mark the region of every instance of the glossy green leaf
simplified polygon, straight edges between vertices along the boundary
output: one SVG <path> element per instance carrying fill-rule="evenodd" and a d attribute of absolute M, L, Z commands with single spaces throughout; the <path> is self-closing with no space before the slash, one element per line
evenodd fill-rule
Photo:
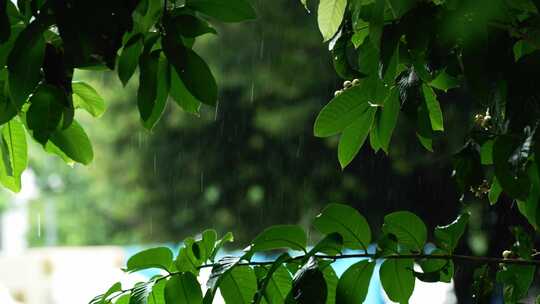
<path fill-rule="evenodd" d="M 239 266 L 234 268 L 229 272 L 224 275 L 220 285 L 220 291 L 226 304 L 251 304 L 253 298 L 257 290 L 257 283 L 255 274 L 252 268 L 248 266 Z"/>
<path fill-rule="evenodd" d="M 9 89 L 12 102 L 19 108 L 24 104 L 29 96 L 34 90 L 41 79 L 41 75 L 40 71 L 43 63 L 45 50 L 45 41 L 42 35 L 44 29 L 42 25 L 36 21 L 34 21 L 29 25 L 19 34 L 9 55 L 7 63 L 9 71 Z"/>
<path fill-rule="evenodd" d="M 430 86 L 437 89 L 447 92 L 449 90 L 460 86 L 460 84 L 459 80 L 452 76 L 447 73 L 443 70 L 432 80 L 429 83 Z"/>
<path fill-rule="evenodd" d="M 143 41 L 141 36 L 137 35 L 129 40 L 123 48 L 118 60 L 118 74 L 119 78 L 124 86 L 128 83 L 135 71 L 139 62 L 139 57 L 143 49 Z"/>
<path fill-rule="evenodd" d="M 425 224 L 419 217 L 412 213 L 407 211 L 399 211 L 386 215 L 384 218 L 384 223 L 382 228 L 384 233 L 396 236 L 399 244 L 406 246 L 410 249 L 413 249 L 417 252 L 422 252 L 425 243 L 427 238 L 427 230 Z"/>
<path fill-rule="evenodd" d="M 445 250 L 449 253 L 452 253 L 462 236 L 465 231 L 466 226 L 470 217 L 469 213 L 464 213 L 459 216 L 455 221 L 448 225 L 444 226 L 439 226 L 435 228 L 434 234 L 437 245 L 441 248 Z"/>
<path fill-rule="evenodd" d="M 238 22 L 257 18 L 254 10 L 247 0 L 187 0 L 186 5 L 190 8 L 217 19 L 224 22 Z"/>
<path fill-rule="evenodd" d="M 363 303 L 367 295 L 371 278 L 375 267 L 375 263 L 365 260 L 354 264 L 351 266 L 344 272 L 339 280 L 336 297 L 337 303 L 342 304 L 354 304 Z"/>
<path fill-rule="evenodd" d="M 102 295 L 97 297 L 98 301 L 95 303 L 102 304 L 108 303 L 107 299 L 108 301 L 109 296 L 113 295 L 113 294 L 122 290 L 122 286 L 120 282 L 118 282 L 114 284 Z"/>
<path fill-rule="evenodd" d="M 317 253 L 323 253 L 331 255 L 336 255 L 341 254 L 343 246 L 343 237 L 338 232 L 328 234 L 321 240 L 308 252 L 307 257 L 313 256 Z"/>
<path fill-rule="evenodd" d="M 165 289 L 168 282 L 168 281 L 163 279 L 158 281 L 152 286 L 152 290 L 148 298 L 148 304 L 167 304 L 165 298 Z"/>
<path fill-rule="evenodd" d="M 325 304 L 327 299 L 328 293 L 327 286 L 323 272 L 319 269 L 318 264 L 315 259 L 311 258 L 301 269 L 297 271 L 293 279 L 293 286 L 285 301 L 286 304 Z"/>
<path fill-rule="evenodd" d="M 421 267 L 423 271 L 423 275 L 415 274 L 416 277 L 425 282 L 443 282 L 450 283 L 453 278 L 454 272 L 454 265 L 453 261 L 445 259 L 439 259 L 432 258 L 428 259 L 425 259 L 417 261 Z M 431 255 L 445 255 L 449 254 L 439 249 L 436 249 L 429 254 Z"/>
<path fill-rule="evenodd" d="M 153 281 L 150 281 L 146 282 L 136 283 L 131 293 L 129 300 L 129 304 L 146 304 L 148 303 L 148 299 L 152 291 L 152 286 L 153 288 L 154 283 Z"/>
<path fill-rule="evenodd" d="M 326 301 L 325 304 L 335 304 L 336 302 L 336 291 L 338 283 L 338 279 L 337 275 L 334 270 L 329 263 L 327 266 L 321 267 L 322 269 L 324 279 L 326 283 L 327 295 Z"/>
<path fill-rule="evenodd" d="M 355 121 L 344 130 L 340 138 L 338 146 L 338 157 L 341 167 L 344 168 L 353 160 L 360 150 L 366 139 L 373 124 L 375 115 L 377 109 L 374 107 L 369 107 L 366 111 L 359 116 Z"/>
<path fill-rule="evenodd" d="M 444 131 L 443 120 L 443 115 L 440 106 L 439 102 L 435 93 L 427 84 L 423 84 L 422 89 L 428 112 L 431 123 L 432 131 Z"/>
<path fill-rule="evenodd" d="M 513 49 L 514 57 L 516 62 L 518 61 L 523 57 L 527 55 L 532 53 L 538 49 L 538 47 L 536 47 L 528 41 L 524 40 L 519 40 L 514 44 Z"/>
<path fill-rule="evenodd" d="M 158 94 L 158 74 L 160 53 L 155 50 L 152 54 L 146 53 L 141 56 L 139 65 L 140 75 L 139 86 L 137 96 L 137 102 L 141 119 L 144 121 L 148 121 L 153 112 Z"/>
<path fill-rule="evenodd" d="M 209 258 L 213 262 L 215 257 L 219 251 L 223 246 L 225 243 L 232 242 L 234 241 L 234 237 L 232 233 L 231 232 L 227 232 L 223 237 L 216 242 L 214 249 Z"/>
<path fill-rule="evenodd" d="M 94 155 L 92 145 L 87 135 L 84 130 L 79 124 L 79 123 L 75 121 L 66 129 L 55 131 L 51 136 L 49 142 L 46 143 L 45 147 L 47 151 L 57 154 L 61 152 L 60 156 L 64 155 L 68 158 L 76 162 L 86 165 L 91 163 Z"/>
<path fill-rule="evenodd" d="M 501 270 L 497 272 L 496 281 L 503 284 L 503 292 L 505 303 L 517 303 L 527 296 L 528 291 L 534 279 L 534 275 L 536 270 L 535 266 L 521 265 L 505 265 Z"/>
<path fill-rule="evenodd" d="M 60 129 L 63 113 L 63 100 L 66 98 L 64 92 L 59 88 L 49 85 L 40 85 L 36 92 L 31 96 L 30 100 L 31 104 L 26 115 L 27 128 L 32 131 L 33 137 L 40 143 L 46 143 L 53 133 Z"/>
<path fill-rule="evenodd" d="M 268 304 L 280 304 L 284 303 L 285 298 L 290 291 L 292 287 L 292 278 L 289 272 L 285 266 L 281 265 L 274 271 L 269 280 L 264 294 L 264 298 Z"/>
<path fill-rule="evenodd" d="M 145 120 L 143 117 L 143 125 L 147 130 L 152 130 L 157 123 L 160 119 L 166 107 L 167 102 L 170 88 L 170 81 L 171 77 L 170 72 L 171 69 L 167 60 L 162 54 L 159 58 L 157 70 L 157 78 L 156 96 L 154 101 L 151 106 L 151 111 L 149 116 Z"/>
<path fill-rule="evenodd" d="M 187 304 L 201 304 L 203 299 L 201 288 L 198 282 L 196 276 L 189 272 L 185 272 L 178 275 L 172 276 L 167 282 L 165 289 L 165 299 L 167 304 L 174 304 L 178 303 Z"/>
<path fill-rule="evenodd" d="M 278 249 L 289 248 L 293 250 L 304 251 L 307 245 L 307 238 L 305 232 L 300 226 L 292 225 L 275 225 L 277 226 L 272 226 L 266 229 L 254 239 L 251 245 L 251 251 L 255 252 L 260 251 L 265 251 Z"/>
<path fill-rule="evenodd" d="M 339 28 L 342 22 L 347 4 L 347 0 L 320 0 L 318 10 L 318 22 L 319 28 L 322 34 L 324 41 L 328 41 L 335 35 Z"/>
<path fill-rule="evenodd" d="M 364 89 L 363 85 L 359 85 L 346 90 L 341 94 L 330 101 L 321 111 L 317 117 L 314 127 L 314 134 L 318 137 L 328 137 L 339 133 L 356 121 L 369 107 L 368 101 L 369 97 Z"/>
<path fill-rule="evenodd" d="M 118 304 L 129 304 L 130 302 L 130 295 L 128 294 L 121 296 L 113 303 Z"/>
<path fill-rule="evenodd" d="M 409 259 L 389 259 L 384 261 L 379 272 L 381 283 L 386 293 L 391 301 L 401 303 L 407 303 L 413 292 L 415 283 L 415 278 L 412 271 L 413 265 L 413 260 Z"/>
<path fill-rule="evenodd" d="M 539 172 L 535 166 L 531 166 L 528 170 L 528 174 L 531 182 L 531 186 L 529 194 L 525 200 L 517 200 L 517 205 L 520 212 L 537 231 L 540 227 L 540 179 Z M 496 193 L 502 191 L 500 185 L 496 184 L 497 180 L 495 179 L 492 185 L 493 195 L 496 203 Z"/>
<path fill-rule="evenodd" d="M 423 104 L 418 107 L 417 116 L 417 130 L 416 134 L 422 146 L 428 151 L 433 152 L 433 133 L 429 115 L 426 105 Z"/>
<path fill-rule="evenodd" d="M 205 295 L 203 303 L 207 304 L 211 303 L 218 288 L 225 277 L 227 273 L 231 272 L 237 265 L 241 260 L 241 259 L 237 257 L 225 257 L 216 262 L 212 268 L 212 271 L 209 278 L 207 282 L 208 291 Z"/>
<path fill-rule="evenodd" d="M 16 118 L 5 124 L 2 128 L 2 150 L 7 152 L 7 157 L 4 157 L 4 162 L 7 166 L 6 167 L 8 175 L 20 179 L 22 172 L 26 169 L 28 162 L 28 149 L 26 139 L 26 132 L 22 123 Z"/>
<path fill-rule="evenodd" d="M 189 48 L 185 47 L 179 37 L 174 37 L 170 34 L 165 36 L 162 41 L 163 49 L 169 61 L 173 66 L 183 83 L 193 97 L 205 104 L 215 106 L 217 99 L 217 84 L 209 68 L 203 59 L 197 55 L 194 51 Z"/>
<path fill-rule="evenodd" d="M 201 106 L 201 102 L 194 97 L 187 89 L 175 69 L 171 69 L 171 85 L 170 92 L 171 96 L 180 107 L 185 111 L 189 113 L 198 115 Z"/>
<path fill-rule="evenodd" d="M 168 270 L 172 263 L 173 255 L 170 249 L 165 247 L 156 247 L 158 248 L 153 248 L 142 251 L 136 254 L 129 259 L 127 263 L 127 271 L 132 272 L 152 268 L 158 268 Z"/>
<path fill-rule="evenodd" d="M 370 25 L 369 29 L 370 33 L 370 41 L 375 48 L 375 49 L 379 50 L 381 45 L 381 39 L 383 31 L 384 23 L 384 13 L 386 6 L 386 0 L 374 0 L 375 3 L 371 12 Z"/>
<path fill-rule="evenodd" d="M 320 232 L 328 235 L 334 233 L 339 233 L 343 238 L 343 243 L 345 247 L 353 249 L 367 249 L 371 241 L 371 230 L 365 218 L 354 208 L 340 204 L 329 204 L 316 218 L 313 224 L 316 229 Z"/>
<path fill-rule="evenodd" d="M 105 103 L 103 99 L 93 87 L 88 84 L 84 82 L 77 81 L 72 83 L 73 97 L 73 103 L 76 108 L 82 108 L 95 117 L 100 117 L 104 113 L 105 109 Z"/>
<path fill-rule="evenodd" d="M 379 141 L 382 148 L 387 154 L 393 132 L 397 123 L 400 110 L 399 90 L 395 88 L 392 89 L 381 110 L 380 109 L 381 114 L 377 116 L 376 125 L 377 125 L 376 129 L 378 134 Z"/>
<path fill-rule="evenodd" d="M 502 189 L 496 177 L 494 177 L 493 180 L 488 196 L 491 206 L 492 205 L 496 204 L 501 193 L 502 193 Z"/>
<path fill-rule="evenodd" d="M 176 29 L 183 37 L 194 38 L 208 33 L 217 34 L 216 30 L 210 26 L 210 24 L 204 20 L 193 15 L 184 13 L 173 18 L 172 22 Z"/>

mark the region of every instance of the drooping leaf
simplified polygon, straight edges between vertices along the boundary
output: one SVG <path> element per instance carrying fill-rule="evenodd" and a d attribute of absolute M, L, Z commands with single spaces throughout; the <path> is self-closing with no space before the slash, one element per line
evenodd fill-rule
<path fill-rule="evenodd" d="M 26 168 L 28 163 L 28 149 L 26 139 L 26 132 L 23 125 L 18 118 L 14 118 L 2 127 L 2 146 L 8 154 L 6 165 L 8 169 L 8 175 L 13 177 L 19 179 L 22 173 Z"/>
<path fill-rule="evenodd" d="M 447 73 L 443 69 L 429 84 L 430 86 L 443 91 L 446 92 L 451 89 L 458 87 L 459 87 L 460 83 L 459 80 L 452 76 Z"/>
<path fill-rule="evenodd" d="M 323 253 L 331 255 L 336 255 L 341 253 L 343 246 L 343 237 L 338 232 L 328 234 L 314 246 L 308 253 L 306 257 L 312 256 L 318 253 Z"/>
<path fill-rule="evenodd" d="M 217 290 L 226 274 L 236 267 L 236 266 L 240 261 L 241 259 L 237 257 L 224 257 L 215 263 L 213 267 L 212 266 L 212 271 L 209 278 L 207 282 L 208 291 L 205 295 L 203 303 L 207 304 L 211 304 Z"/>
<path fill-rule="evenodd" d="M 156 247 L 158 248 L 153 248 L 142 251 L 136 254 L 129 259 L 127 263 L 127 271 L 133 272 L 145 269 L 154 268 L 158 268 L 168 270 L 171 266 L 173 257 L 172 253 L 170 249 L 165 247 Z"/>
<path fill-rule="evenodd" d="M 234 268 L 225 274 L 220 284 L 220 291 L 226 304 L 251 304 L 253 298 L 257 290 L 257 283 L 255 274 L 252 268 L 248 266 L 239 266 Z"/>
<path fill-rule="evenodd" d="M 494 177 L 493 180 L 488 196 L 491 206 L 492 205 L 496 204 L 500 195 L 502 191 L 502 189 L 496 177 Z"/>
<path fill-rule="evenodd" d="M 187 0 L 186 5 L 192 9 L 224 22 L 238 22 L 257 18 L 254 10 L 251 6 L 248 1 L 244 0 Z"/>
<path fill-rule="evenodd" d="M 375 267 L 375 263 L 364 260 L 352 265 L 344 272 L 339 280 L 337 288 L 336 301 L 340 304 L 356 304 L 364 302 L 368 292 L 370 280 Z"/>
<path fill-rule="evenodd" d="M 148 299 L 152 291 L 152 288 L 154 284 L 154 281 L 150 280 L 152 281 L 137 283 L 131 293 L 129 300 L 129 304 L 146 304 L 148 303 Z"/>
<path fill-rule="evenodd" d="M 377 117 L 376 124 L 376 129 L 378 134 L 379 142 L 384 152 L 388 153 L 388 150 L 393 132 L 398 120 L 399 113 L 400 109 L 399 90 L 394 87 L 389 95 L 380 111 L 381 114 L 376 116 Z"/>
<path fill-rule="evenodd" d="M 139 64 L 140 74 L 139 86 L 137 96 L 137 102 L 141 119 L 145 122 L 149 120 L 153 112 L 158 94 L 158 76 L 160 52 L 155 50 L 154 52 L 141 55 Z"/>
<path fill-rule="evenodd" d="M 11 26 L 8 14 L 7 13 L 7 4 L 10 0 L 0 0 L 0 44 L 2 44 L 6 42 L 10 38 L 11 32 Z"/>
<path fill-rule="evenodd" d="M 294 303 L 301 304 L 326 304 L 328 293 L 327 287 L 323 272 L 319 268 L 318 264 L 315 259 L 311 258 L 301 269 L 297 271 L 293 279 L 293 286 L 285 301 L 286 304 L 290 304 Z"/>
<path fill-rule="evenodd" d="M 271 266 L 267 269 L 262 265 L 255 269 L 259 282 L 258 290 L 254 298 L 254 304 L 258 304 L 265 301 L 271 304 L 279 304 L 284 303 L 284 300 L 292 287 L 292 279 L 290 273 L 284 265 L 285 262 L 291 259 L 290 255 L 287 253 L 283 253 L 276 259 L 274 261 Z"/>
<path fill-rule="evenodd" d="M 77 81 L 72 83 L 73 97 L 73 103 L 76 108 L 82 108 L 95 117 L 100 117 L 104 113 L 105 109 L 105 103 L 103 99 L 93 87 L 86 83 Z"/>
<path fill-rule="evenodd" d="M 423 271 L 422 276 L 415 272 L 415 277 L 425 282 L 431 281 L 432 282 L 444 282 L 448 283 L 452 280 L 454 273 L 454 264 L 452 260 L 442 259 L 429 258 L 421 260 L 418 261 Z M 439 249 L 436 249 L 429 254 L 433 256 L 436 255 L 445 255 L 449 254 Z"/>
<path fill-rule="evenodd" d="M 170 92 L 171 96 L 181 108 L 185 111 L 189 113 L 198 115 L 201 104 L 201 102 L 194 97 L 188 90 L 179 76 L 175 69 L 171 69 L 171 85 Z"/>
<path fill-rule="evenodd" d="M 314 134 L 318 137 L 327 137 L 337 134 L 342 131 L 354 122 L 368 109 L 369 105 L 368 103 L 369 97 L 361 84 L 346 90 L 341 94 L 331 100 L 321 111 L 317 117 L 314 127 Z"/>
<path fill-rule="evenodd" d="M 428 151 L 433 152 L 433 133 L 429 115 L 427 107 L 424 103 L 418 107 L 417 114 L 417 130 L 416 134 L 422 146 Z"/>
<path fill-rule="evenodd" d="M 517 303 L 527 296 L 528 291 L 533 281 L 536 268 L 535 266 L 523 265 L 505 265 L 501 270 L 497 272 L 496 278 L 497 282 L 503 284 L 503 292 L 505 303 Z"/>
<path fill-rule="evenodd" d="M 209 258 L 213 263 L 215 257 L 224 244 L 228 242 L 232 242 L 234 241 L 234 237 L 232 233 L 231 232 L 227 232 L 221 239 L 216 242 L 214 249 Z"/>
<path fill-rule="evenodd" d="M 419 217 L 412 213 L 407 211 L 398 211 L 385 216 L 384 223 L 382 228 L 384 233 L 396 236 L 398 243 L 416 251 L 417 252 L 422 252 L 425 243 L 427 238 L 427 230 L 425 224 Z"/>
<path fill-rule="evenodd" d="M 443 131 L 444 129 L 443 121 L 443 117 L 439 102 L 435 93 L 430 87 L 423 83 L 422 89 L 428 112 L 431 123 L 432 131 Z"/>
<path fill-rule="evenodd" d="M 203 59 L 192 50 L 184 46 L 179 37 L 168 34 L 162 38 L 163 49 L 167 58 L 172 65 L 185 86 L 193 97 L 205 104 L 215 106 L 217 99 L 217 84 L 209 68 Z"/>
<path fill-rule="evenodd" d="M 60 129 L 63 113 L 63 101 L 65 98 L 65 94 L 60 88 L 50 85 L 40 85 L 36 92 L 31 96 L 30 100 L 31 104 L 26 115 L 27 128 L 32 131 L 33 137 L 39 142 L 43 144 L 49 140 L 53 133 Z"/>
<path fill-rule="evenodd" d="M 377 50 L 379 50 L 381 45 L 381 39 L 383 31 L 384 23 L 384 13 L 386 5 L 386 0 L 375 0 L 375 3 L 371 13 L 369 32 L 370 30 L 370 41 Z"/>
<path fill-rule="evenodd" d="M 118 74 L 119 78 L 124 86 L 126 86 L 136 69 L 139 62 L 139 57 L 143 49 L 143 40 L 140 35 L 136 35 L 130 39 L 124 46 L 118 60 Z"/>
<path fill-rule="evenodd" d="M 167 280 L 161 279 L 163 280 L 156 281 L 152 288 L 152 292 L 150 294 L 148 298 L 148 304 L 166 304 L 165 295 L 165 289 L 167 284 Z"/>
<path fill-rule="evenodd" d="M 336 302 L 336 291 L 338 283 L 338 279 L 337 275 L 334 270 L 329 263 L 328 265 L 322 266 L 321 266 L 325 283 L 326 281 L 327 296 L 325 304 L 335 304 Z"/>
<path fill-rule="evenodd" d="M 413 260 L 409 259 L 389 259 L 384 261 L 379 272 L 381 283 L 388 297 L 394 302 L 402 303 L 407 303 L 413 292 L 415 283 L 415 279 L 412 271 L 413 265 Z"/>
<path fill-rule="evenodd" d="M 82 127 L 75 120 L 67 129 L 55 131 L 51 136 L 49 141 L 45 145 L 45 149 L 49 152 L 58 154 L 65 160 L 64 156 L 76 162 L 86 165 L 91 163 L 94 155 L 92 145 L 87 135 Z"/>
<path fill-rule="evenodd" d="M 342 22 L 347 4 L 347 0 L 322 0 L 319 2 L 318 13 L 318 22 L 319 28 L 322 34 L 324 41 L 328 41 L 335 35 L 339 28 Z"/>
<path fill-rule="evenodd" d="M 216 30 L 210 26 L 208 22 L 192 14 L 184 13 L 184 12 L 174 17 L 171 21 L 177 32 L 181 34 L 183 37 L 194 38 L 208 33 L 217 34 Z"/>
<path fill-rule="evenodd" d="M 195 275 L 189 272 L 185 272 L 178 275 L 173 276 L 168 280 L 164 290 L 165 298 L 166 303 L 170 303 L 173 304 L 177 303 L 188 304 L 201 304 L 203 299 L 202 291 Z"/>
<path fill-rule="evenodd" d="M 171 69 L 167 60 L 162 54 L 158 59 L 156 96 L 154 101 L 151 107 L 151 112 L 147 119 L 143 119 L 143 125 L 147 130 L 152 130 L 157 123 L 161 117 L 166 107 L 167 102 L 170 88 L 170 81 L 171 77 L 170 72 Z"/>
<path fill-rule="evenodd" d="M 370 106 L 366 111 L 359 116 L 355 121 L 344 130 L 340 138 L 338 148 L 338 157 L 341 167 L 344 168 L 351 162 L 358 153 L 369 133 L 374 121 L 375 114 L 377 109 Z"/>
<path fill-rule="evenodd" d="M 289 248 L 293 250 L 304 251 L 307 245 L 307 238 L 305 232 L 301 227 L 294 225 L 276 225 L 268 228 L 258 235 L 253 241 L 251 245 L 251 251 L 255 252 L 260 251 L 265 251 L 285 248 Z"/>
<path fill-rule="evenodd" d="M 367 249 L 371 241 L 371 230 L 365 218 L 355 209 L 345 205 L 339 204 L 330 204 L 315 218 L 313 225 L 320 232 L 329 235 L 333 233 L 339 233 L 343 239 L 343 245 L 348 248 L 355 249 Z"/>
<path fill-rule="evenodd" d="M 43 63 L 45 52 L 45 41 L 42 35 L 44 29 L 43 25 L 38 20 L 34 20 L 31 24 L 26 27 L 18 36 L 10 53 L 7 61 L 7 65 L 9 70 L 9 90 L 12 102 L 19 108 L 24 104 L 29 96 L 34 90 L 41 79 L 40 69 Z"/>
<path fill-rule="evenodd" d="M 447 250 L 450 254 L 454 250 L 462 236 L 464 232 L 470 216 L 467 212 L 459 216 L 455 221 L 448 225 L 444 226 L 439 226 L 435 228 L 434 234 L 437 245 L 441 248 Z"/>

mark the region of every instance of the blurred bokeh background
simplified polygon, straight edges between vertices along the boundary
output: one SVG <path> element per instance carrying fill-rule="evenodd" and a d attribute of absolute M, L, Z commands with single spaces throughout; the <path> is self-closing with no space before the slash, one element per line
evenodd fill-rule
<path fill-rule="evenodd" d="M 470 227 L 459 250 L 463 253 L 498 255 L 511 242 L 507 226 L 520 220 L 510 202 L 499 203 L 504 218 L 497 217 L 483 198 L 459 197 L 451 172 L 452 155 L 463 146 L 462 139 L 472 121 L 471 109 L 455 95 L 454 100 L 444 100 L 446 126 L 452 132 L 434 142 L 437 153 L 426 152 L 416 140 L 412 123 L 402 114 L 393 138 L 389 155 L 364 148 L 354 162 L 344 171 L 340 169 L 336 156 L 337 138 L 321 139 L 313 137 L 312 126 L 318 112 L 342 84 L 333 69 L 331 59 L 319 33 L 314 14 L 308 14 L 298 1 L 281 0 L 267 1 L 255 1 L 259 17 L 253 22 L 218 27 L 219 36 L 206 35 L 195 47 L 210 64 L 221 88 L 218 108 L 202 108 L 200 117 L 182 112 L 172 101 L 158 126 L 151 133 L 142 128 L 136 109 L 137 76 L 124 89 L 115 73 L 77 71 L 76 78 L 91 83 L 106 100 L 108 108 L 104 116 L 97 120 L 78 113 L 94 144 L 95 160 L 89 167 L 69 166 L 35 146 L 31 150 L 31 170 L 24 176 L 23 191 L 16 196 L 2 190 L 0 202 L 0 282 L 17 302 L 31 304 L 85 303 L 79 299 L 84 295 L 88 300 L 122 275 L 119 270 L 133 249 L 154 244 L 176 244 L 185 237 L 211 227 L 220 233 L 233 232 L 236 240 L 229 250 L 242 249 L 252 237 L 269 225 L 295 223 L 309 228 L 312 220 L 325 204 L 333 202 L 347 203 L 356 208 L 377 228 L 385 214 L 398 210 L 409 210 L 418 214 L 431 227 L 446 224 L 465 208 L 474 211 Z M 462 303 L 468 303 L 471 274 L 468 265 L 457 265 L 456 291 Z M 60 299 L 54 293 L 73 289 L 74 298 Z M 82 275 L 89 282 L 77 284 Z M 311 234 L 313 241 L 319 236 Z"/>

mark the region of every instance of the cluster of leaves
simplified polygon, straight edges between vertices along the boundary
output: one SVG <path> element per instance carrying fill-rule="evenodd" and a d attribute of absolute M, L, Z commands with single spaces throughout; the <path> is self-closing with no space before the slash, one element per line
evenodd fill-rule
<path fill-rule="evenodd" d="M 138 107 L 144 128 L 152 129 L 161 117 L 170 95 L 185 112 L 198 114 L 201 103 L 215 105 L 217 101 L 217 88 L 215 80 L 206 62 L 192 50 L 196 38 L 207 33 L 217 33 L 208 22 L 208 17 L 225 22 L 236 22 L 255 18 L 254 9 L 244 0 L 225 1 L 219 0 L 190 0 L 180 6 L 173 1 L 128 0 L 118 1 L 92 1 L 20 0 L 15 4 L 8 0 L 1 0 L 0 5 L 0 120 L 2 139 L 0 165 L 0 183 L 13 191 L 19 191 L 21 175 L 27 165 L 27 135 L 43 146 L 46 151 L 57 155 L 69 163 L 89 164 L 94 157 L 91 142 L 81 126 L 75 119 L 75 110 L 81 109 L 98 118 L 105 110 L 105 102 L 92 87 L 85 83 L 73 82 L 74 69 L 116 69 L 120 79 L 125 85 L 139 67 Z"/>
<path fill-rule="evenodd" d="M 129 259 L 125 271 L 132 272 L 153 268 L 161 269 L 164 274 L 155 276 L 147 282 L 142 282 L 129 289 L 123 290 L 120 283 L 116 283 L 105 293 L 93 299 L 90 303 L 212 303 L 218 288 L 226 303 L 322 303 L 361 303 L 365 300 L 373 272 L 378 261 L 383 261 L 378 271 L 383 288 L 390 299 L 400 303 L 407 303 L 413 292 L 416 279 L 426 282 L 450 282 L 454 272 L 453 252 L 465 230 L 469 218 L 469 214 L 463 214 L 449 225 L 435 228 L 433 233 L 435 248 L 426 253 L 428 233 L 424 222 L 414 214 L 406 211 L 393 212 L 384 218 L 381 237 L 376 241 L 377 249 L 371 254 L 367 249 L 372 242 L 371 230 L 365 218 L 353 208 L 340 204 L 330 204 L 313 220 L 313 228 L 324 237 L 311 248 L 307 248 L 307 234 L 301 227 L 293 225 L 279 225 L 270 227 L 258 235 L 244 251 L 243 256 L 216 258 L 218 252 L 225 242 L 232 241 L 232 233 L 217 241 L 216 231 L 206 230 L 198 240 L 191 238 L 185 239 L 175 259 L 171 250 L 165 247 L 153 248 L 140 252 Z M 528 261 L 523 259 L 508 259 L 508 264 L 501 264 L 497 277 L 518 299 L 526 294 L 535 270 L 535 265 L 513 265 L 511 261 Z M 292 256 L 285 252 L 270 262 L 257 262 L 252 260 L 255 253 L 284 249 L 300 253 Z M 360 260 L 352 265 L 338 278 L 331 265 L 335 260 L 345 258 L 354 258 Z M 531 243 L 520 235 L 516 244 L 516 251 L 530 259 Z M 197 280 L 200 268 L 212 267 L 205 294 Z M 516 280 L 515 274 L 528 274 L 527 283 L 523 277 Z M 421 271 L 415 270 L 414 264 L 421 266 Z M 357 254 L 346 254 L 354 249 Z"/>
<path fill-rule="evenodd" d="M 517 201 L 521 212 L 535 228 L 539 227 L 540 211 L 538 207 L 540 184 L 538 162 L 535 155 L 540 155 L 540 142 L 537 132 L 540 110 L 540 90 L 536 84 L 540 79 L 537 72 L 540 67 L 540 1 L 529 0 L 519 1 L 496 0 L 488 1 L 435 0 L 431 1 L 355 0 L 320 0 L 318 18 L 321 32 L 331 51 L 336 72 L 344 79 L 359 78 L 354 86 L 347 85 L 322 109 L 315 123 L 314 130 L 315 136 L 326 137 L 339 134 L 338 158 L 343 169 L 353 160 L 368 137 L 372 150 L 388 152 L 392 134 L 400 116 L 416 121 L 416 137 L 429 152 L 434 150 L 434 139 L 444 131 L 444 117 L 440 102 L 459 101 L 458 106 L 468 107 L 471 112 L 471 127 L 463 148 L 453 156 L 456 182 L 464 195 L 489 198 L 490 204 L 495 204 L 502 193 Z"/>

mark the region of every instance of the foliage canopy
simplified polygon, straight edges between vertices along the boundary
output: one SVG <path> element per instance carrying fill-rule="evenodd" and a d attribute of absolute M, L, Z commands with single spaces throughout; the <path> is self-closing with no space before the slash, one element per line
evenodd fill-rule
<path fill-rule="evenodd" d="M 393 132 L 401 118 L 415 121 L 415 136 L 428 151 L 437 151 L 437 140 L 445 135 L 445 104 L 454 103 L 471 111 L 470 128 L 462 149 L 454 155 L 454 176 L 463 195 L 487 196 L 493 205 L 501 194 L 516 201 L 522 214 L 536 230 L 539 226 L 539 164 L 536 156 L 540 149 L 537 131 L 540 95 L 537 72 L 540 68 L 540 1 L 484 0 L 474 2 L 461 0 L 319 0 L 318 21 L 323 40 L 328 42 L 336 73 L 345 80 L 343 87 L 320 112 L 315 122 L 314 133 L 318 138 L 340 135 L 337 154 L 341 167 L 346 169 L 367 140 L 374 151 L 390 152 Z M 91 142 L 79 123 L 74 119 L 76 110 L 84 110 L 98 118 L 105 109 L 104 101 L 89 84 L 72 81 L 74 69 L 115 69 L 124 86 L 139 69 L 137 104 L 143 126 L 151 130 L 159 120 L 170 97 L 186 112 L 197 114 L 201 104 L 217 105 L 217 85 L 207 64 L 192 48 L 198 36 L 216 32 L 208 21 L 236 22 L 255 18 L 255 12 L 246 0 L 189 0 L 179 5 L 174 1 L 127 0 L 121 1 L 16 1 L 0 0 L 0 111 L 1 134 L 0 183 L 14 191 L 20 190 L 21 175 L 27 165 L 27 136 L 69 163 L 89 164 L 93 158 Z M 215 231 L 206 230 L 199 240 L 188 238 L 175 258 L 168 248 L 156 248 L 141 252 L 128 261 L 127 272 L 157 267 L 166 273 L 125 291 L 118 283 L 92 303 L 106 303 L 116 298 L 116 303 L 210 303 L 219 287 L 227 303 L 357 303 L 364 300 L 376 260 L 383 260 L 380 272 L 382 284 L 391 301 L 406 303 L 413 292 L 415 278 L 428 282 L 448 281 L 452 278 L 455 261 L 474 257 L 454 255 L 453 251 L 465 229 L 469 215 L 464 214 L 450 225 L 436 228 L 433 234 L 436 249 L 426 254 L 427 229 L 422 220 L 410 212 L 402 211 L 386 215 L 375 254 L 368 252 L 372 232 L 361 214 L 344 205 L 331 204 L 317 217 L 313 226 L 325 237 L 309 250 L 305 231 L 295 226 L 273 226 L 261 233 L 241 257 L 228 257 L 215 262 L 216 252 L 230 236 L 218 241 Z M 497 266 L 495 279 L 504 286 L 504 298 L 507 303 L 516 303 L 526 296 L 535 272 L 534 250 L 531 236 L 519 227 L 513 230 L 516 242 L 503 258 L 476 258 L 487 265 L 478 269 L 478 280 L 493 280 L 492 270 Z M 303 252 L 294 258 L 285 253 L 274 261 L 259 265 L 250 261 L 255 252 L 280 249 Z M 338 258 L 370 258 L 356 263 L 339 280 L 329 265 Z M 213 274 L 204 297 L 195 277 L 201 268 L 211 266 Z M 473 294 L 480 303 L 489 292 L 478 290 Z M 364 250 L 362 254 L 346 255 L 343 248 Z M 413 269 L 414 263 L 421 265 L 422 273 Z"/>

